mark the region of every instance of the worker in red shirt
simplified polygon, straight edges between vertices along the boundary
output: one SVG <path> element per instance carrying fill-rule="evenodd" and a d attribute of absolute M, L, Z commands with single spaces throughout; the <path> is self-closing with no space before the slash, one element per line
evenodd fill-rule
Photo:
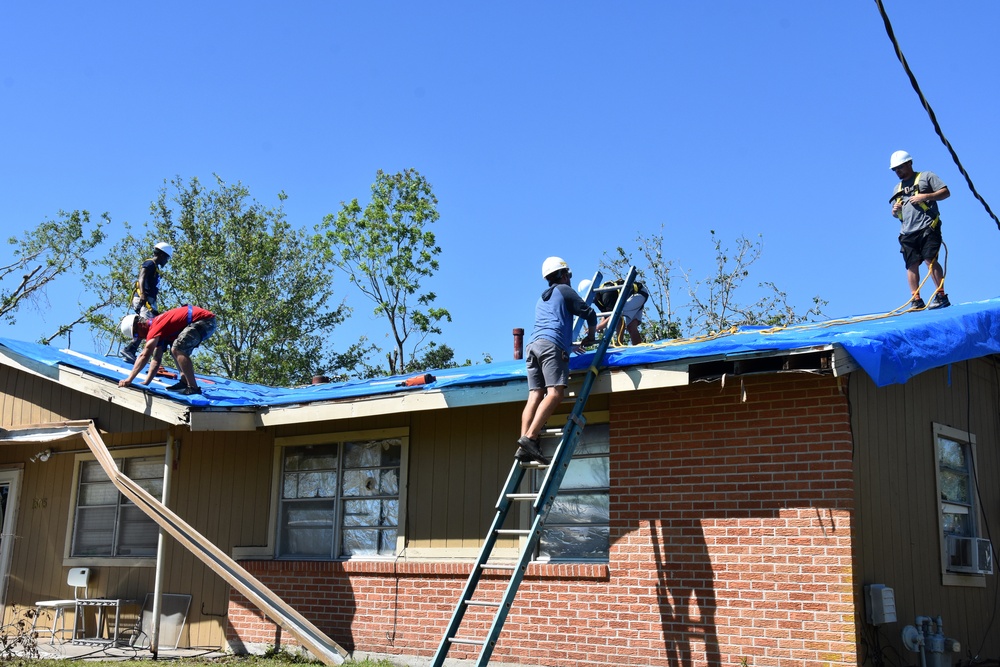
<path fill-rule="evenodd" d="M 193 350 L 210 337 L 216 330 L 216 318 L 212 312 L 195 306 L 186 305 L 163 312 L 149 321 L 137 315 L 128 315 L 121 321 L 120 329 L 128 340 L 146 340 L 142 351 L 136 360 L 129 376 L 118 383 L 120 387 L 128 387 L 151 358 L 149 370 L 143 384 L 148 385 L 157 374 L 164 350 L 169 346 L 177 366 L 182 376 L 179 382 L 166 389 L 185 395 L 200 394 L 190 356 Z"/>

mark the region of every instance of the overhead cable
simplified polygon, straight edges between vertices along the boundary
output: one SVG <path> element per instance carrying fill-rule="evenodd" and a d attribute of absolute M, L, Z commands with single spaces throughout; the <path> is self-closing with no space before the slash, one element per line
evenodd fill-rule
<path fill-rule="evenodd" d="M 970 177 L 952 146 L 945 136 L 929 103 L 923 94 L 914 75 L 908 65 L 894 34 L 890 21 L 881 0 L 875 0 L 884 23 L 886 31 L 893 45 L 895 52 L 923 106 L 931 120 L 936 132 L 950 153 L 961 174 L 965 177 L 967 183 L 975 198 L 980 201 L 989 215 L 995 222 L 1000 230 L 1000 219 L 995 215 L 986 201 L 977 191 Z"/>

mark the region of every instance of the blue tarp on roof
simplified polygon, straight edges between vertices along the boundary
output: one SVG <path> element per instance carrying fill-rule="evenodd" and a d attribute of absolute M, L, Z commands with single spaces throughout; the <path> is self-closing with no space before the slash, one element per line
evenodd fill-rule
<path fill-rule="evenodd" d="M 670 341 L 634 347 L 610 348 L 605 358 L 605 365 L 614 369 L 704 358 L 723 358 L 754 353 L 778 352 L 835 344 L 843 347 L 879 387 L 902 382 L 931 368 L 1000 352 L 1000 297 L 932 311 L 911 312 L 892 316 L 865 316 L 779 329 L 752 329 L 701 340 Z M 242 407 L 276 406 L 365 397 L 395 392 L 453 388 L 523 380 L 525 375 L 523 361 L 508 361 L 461 368 L 430 371 L 437 380 L 427 385 L 409 388 L 399 386 L 408 376 L 333 383 L 292 388 L 275 388 L 198 375 L 203 395 L 181 396 L 165 391 L 174 378 L 157 379 L 148 388 L 136 383 L 134 391 L 150 391 L 195 406 Z M 116 382 L 126 376 L 132 367 L 118 359 L 0 338 L 0 347 L 44 365 L 65 365 Z M 571 357 L 572 370 L 587 369 L 594 353 Z"/>

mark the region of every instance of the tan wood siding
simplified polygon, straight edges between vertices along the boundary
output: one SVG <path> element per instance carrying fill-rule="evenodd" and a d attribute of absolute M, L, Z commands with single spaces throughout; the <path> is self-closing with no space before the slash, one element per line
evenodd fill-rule
<path fill-rule="evenodd" d="M 986 578 L 986 588 L 943 585 L 940 567 L 940 542 L 936 493 L 933 424 L 938 423 L 975 434 L 979 488 L 991 535 L 1000 535 L 1000 460 L 998 454 L 997 410 L 1000 405 L 997 368 L 991 359 L 964 362 L 924 373 L 904 384 L 878 388 L 860 372 L 850 375 L 849 386 L 855 444 L 855 487 L 858 491 L 855 550 L 856 603 L 861 623 L 867 610 L 862 590 L 865 584 L 882 583 L 894 589 L 898 622 L 883 629 L 882 639 L 907 653 L 900 645 L 899 630 L 918 616 L 942 616 L 946 635 L 961 640 L 964 646 L 975 651 L 986 637 L 987 655 L 1000 651 L 1000 635 L 994 626 L 986 636 L 999 572 Z"/>
<path fill-rule="evenodd" d="M 7 428 L 67 420 L 92 419 L 100 430 L 107 432 L 142 432 L 166 428 L 166 424 L 153 418 L 120 407 L 109 402 L 62 387 L 50 380 L 32 375 L 6 366 L 0 366 L 0 428 Z"/>

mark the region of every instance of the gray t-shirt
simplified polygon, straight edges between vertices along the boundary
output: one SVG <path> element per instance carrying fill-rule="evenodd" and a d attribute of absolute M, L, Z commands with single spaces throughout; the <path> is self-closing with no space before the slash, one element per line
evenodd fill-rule
<path fill-rule="evenodd" d="M 915 176 L 901 181 L 894 190 L 890 202 L 900 198 L 904 201 L 899 216 L 901 220 L 900 234 L 905 234 L 921 230 L 928 226 L 939 217 L 938 202 L 924 202 L 915 205 L 909 203 L 910 196 L 920 193 L 936 192 L 946 186 L 937 175 L 929 171 L 915 173 Z M 917 188 L 913 188 L 915 179 Z"/>

